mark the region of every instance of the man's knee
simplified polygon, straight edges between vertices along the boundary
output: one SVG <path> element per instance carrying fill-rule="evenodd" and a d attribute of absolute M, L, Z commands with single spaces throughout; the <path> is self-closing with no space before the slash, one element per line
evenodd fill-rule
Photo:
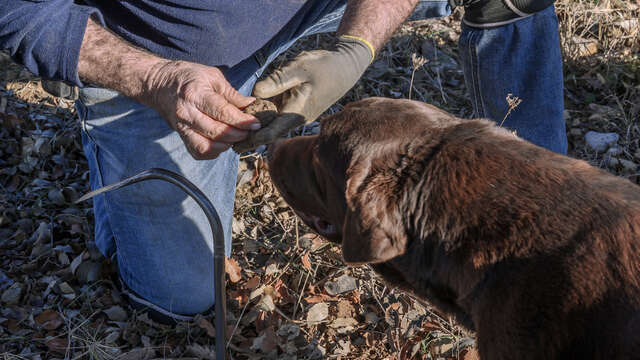
<path fill-rule="evenodd" d="M 213 268 L 212 264 L 205 268 L 201 266 L 180 270 L 157 269 L 134 277 L 128 276 L 126 271 L 121 270 L 125 287 L 129 293 L 131 302 L 138 307 L 146 307 L 161 313 L 166 316 L 181 315 L 188 316 L 206 312 L 214 306 L 214 285 Z"/>
<path fill-rule="evenodd" d="M 214 305 L 213 276 L 206 278 L 184 280 L 179 284 L 173 286 L 167 289 L 168 310 L 179 315 L 193 315 L 209 311 Z"/>

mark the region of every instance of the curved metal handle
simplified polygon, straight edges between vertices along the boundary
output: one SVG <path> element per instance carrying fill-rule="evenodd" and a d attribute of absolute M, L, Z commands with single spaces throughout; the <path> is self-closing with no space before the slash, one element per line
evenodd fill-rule
<path fill-rule="evenodd" d="M 214 282 L 215 314 L 216 342 L 216 359 L 224 360 L 226 356 L 226 304 L 225 281 L 225 251 L 224 236 L 220 219 L 217 212 L 211 202 L 201 190 L 191 182 L 184 177 L 171 171 L 159 168 L 151 168 L 131 177 L 110 185 L 105 186 L 90 192 L 77 199 L 75 203 L 81 202 L 103 193 L 122 188 L 135 183 L 147 180 L 156 179 L 167 181 L 177 186 L 195 200 L 205 213 L 210 225 L 213 237 L 214 259 Z"/>

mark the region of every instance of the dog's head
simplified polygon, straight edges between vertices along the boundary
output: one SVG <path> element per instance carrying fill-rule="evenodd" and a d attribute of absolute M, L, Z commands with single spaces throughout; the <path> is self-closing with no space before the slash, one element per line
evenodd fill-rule
<path fill-rule="evenodd" d="M 422 160 L 437 144 L 439 130 L 459 121 L 447 113 L 429 105 L 413 101 L 370 98 L 347 105 L 343 111 L 323 120 L 321 133 L 315 136 L 301 137 L 280 141 L 272 146 L 269 164 L 271 177 L 281 194 L 305 223 L 328 240 L 342 243 L 344 260 L 349 263 L 373 263 L 382 262 L 403 254 L 407 246 L 407 236 L 403 219 L 403 208 L 414 194 L 408 193 L 406 187 L 406 179 L 420 175 Z"/>

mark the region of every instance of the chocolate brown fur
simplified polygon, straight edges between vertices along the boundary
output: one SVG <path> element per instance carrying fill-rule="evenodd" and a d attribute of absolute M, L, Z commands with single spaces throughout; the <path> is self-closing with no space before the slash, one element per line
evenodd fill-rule
<path fill-rule="evenodd" d="M 307 223 L 332 241 L 341 242 L 346 263 L 368 263 L 390 283 L 414 293 L 455 317 L 460 324 L 476 331 L 481 359 L 640 359 L 640 188 L 625 179 L 618 178 L 583 162 L 547 151 L 518 138 L 486 120 L 460 120 L 430 105 L 411 101 L 373 98 L 349 104 L 344 111 L 323 121 L 320 135 L 282 141 L 274 146 L 270 162 L 271 177 L 285 199 Z M 336 232 L 318 228 L 318 224 L 334 224 Z"/>

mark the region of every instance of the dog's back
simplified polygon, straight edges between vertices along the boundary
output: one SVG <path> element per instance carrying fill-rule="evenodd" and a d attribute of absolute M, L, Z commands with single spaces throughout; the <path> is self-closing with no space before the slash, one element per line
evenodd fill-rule
<path fill-rule="evenodd" d="M 430 160 L 422 172 L 427 180 L 420 182 L 420 188 L 406 188 L 409 199 L 407 226 L 420 241 L 403 256 L 391 262 L 404 268 L 403 273 L 429 273 L 428 288 L 418 289 L 425 281 L 418 274 L 411 285 L 431 298 L 449 298 L 458 318 L 471 320 L 477 332 L 482 359 L 528 358 L 535 359 L 621 359 L 640 358 L 640 335 L 638 322 L 640 308 L 640 189 L 627 180 L 613 176 L 584 162 L 555 154 L 521 140 L 483 120 L 476 120 L 455 125 L 443 133 L 437 153 L 430 153 Z M 430 254 L 430 261 L 418 260 L 412 254 Z M 433 258 L 440 253 L 443 258 Z"/>

